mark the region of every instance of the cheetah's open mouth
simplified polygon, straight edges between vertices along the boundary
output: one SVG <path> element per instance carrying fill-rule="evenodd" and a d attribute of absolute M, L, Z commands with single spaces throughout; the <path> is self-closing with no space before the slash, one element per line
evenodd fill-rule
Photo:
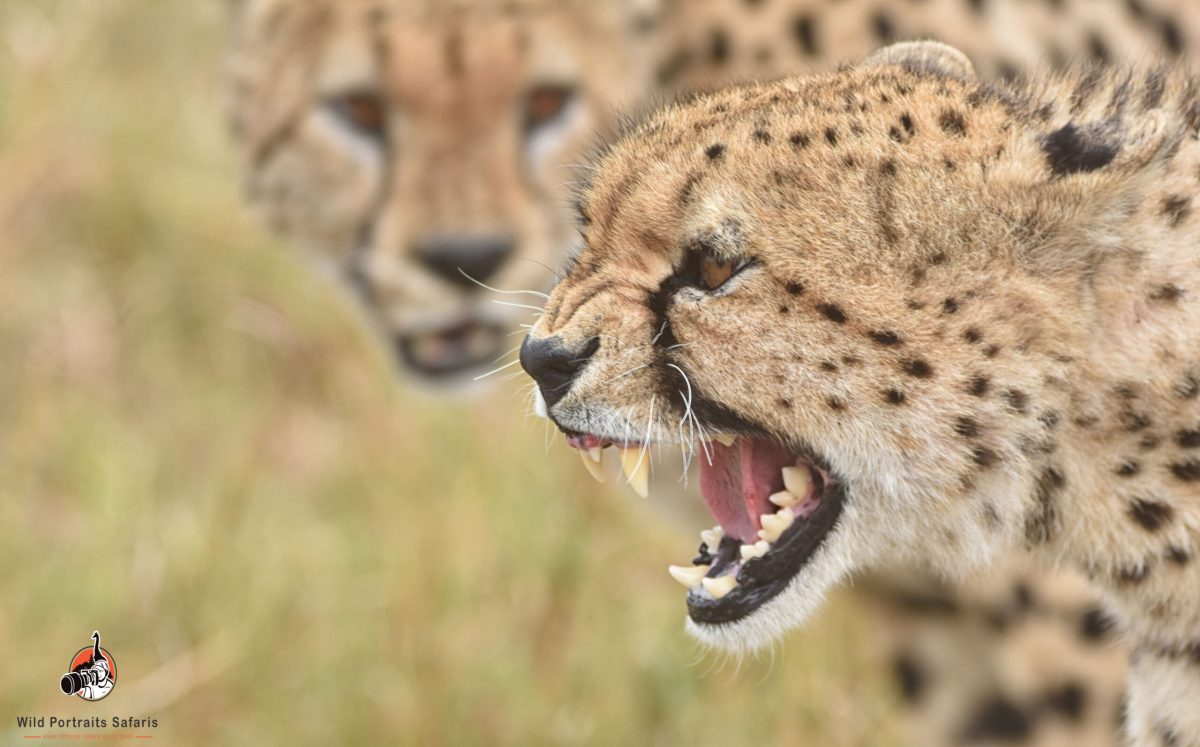
<path fill-rule="evenodd" d="M 785 589 L 818 550 L 841 516 L 845 495 L 844 484 L 831 474 L 823 460 L 806 450 L 796 452 L 766 437 L 737 437 L 704 443 L 700 456 L 700 490 L 718 525 L 701 533 L 702 544 L 691 566 L 670 566 L 670 575 L 690 590 L 687 599 L 690 619 L 701 624 L 730 623 L 744 618 Z M 649 456 L 639 444 L 617 444 L 625 474 L 636 491 L 646 494 Z M 590 472 L 599 477 L 602 448 L 615 444 L 592 435 L 568 434 L 568 443 L 579 449 Z"/>
<path fill-rule="evenodd" d="M 506 331 L 502 325 L 473 319 L 468 319 L 436 330 L 398 335 L 395 344 L 401 361 L 412 371 L 430 379 L 443 379 L 477 372 L 484 369 L 502 354 Z"/>

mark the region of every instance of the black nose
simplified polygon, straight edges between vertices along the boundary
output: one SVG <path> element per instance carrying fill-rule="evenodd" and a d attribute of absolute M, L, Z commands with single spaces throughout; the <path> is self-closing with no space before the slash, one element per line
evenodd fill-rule
<path fill-rule="evenodd" d="M 445 280 L 466 286 L 477 287 L 465 274 L 476 281 L 484 282 L 498 271 L 512 253 L 514 245 L 512 237 L 504 235 L 482 235 L 478 236 L 441 236 L 416 244 L 415 251 L 419 261 Z"/>
<path fill-rule="evenodd" d="M 569 347 L 556 337 L 539 338 L 527 337 L 521 347 L 520 360 L 523 368 L 537 383 L 548 408 L 552 406 L 565 396 L 574 380 L 599 348 L 599 337 L 593 337 L 581 346 Z"/>

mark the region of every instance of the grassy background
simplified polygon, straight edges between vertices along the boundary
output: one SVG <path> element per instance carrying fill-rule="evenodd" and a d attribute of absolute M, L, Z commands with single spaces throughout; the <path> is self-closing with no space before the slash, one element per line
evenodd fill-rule
<path fill-rule="evenodd" d="M 174 744 L 386 743 L 887 744 L 890 706 L 860 610 L 842 599 L 772 656 L 734 666 L 699 651 L 682 632 L 683 594 L 663 569 L 686 555 L 696 541 L 623 495 L 595 487 L 561 445 L 546 448 L 542 426 L 526 420 L 517 381 L 469 401 L 443 402 L 406 392 L 346 302 L 244 214 L 220 110 L 221 3 L 133 0 L 0 1 L 0 529 L 0 740 L 22 742 L 15 715 L 157 717 L 157 739 Z M 96 627 L 120 668 L 120 685 L 105 702 L 92 705 L 57 693 L 58 676 Z"/>

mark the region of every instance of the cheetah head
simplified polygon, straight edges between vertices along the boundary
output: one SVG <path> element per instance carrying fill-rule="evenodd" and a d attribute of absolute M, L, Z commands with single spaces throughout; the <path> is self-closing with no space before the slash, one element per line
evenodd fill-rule
<path fill-rule="evenodd" d="M 610 445 L 618 448 L 631 484 L 643 492 L 649 463 L 658 449 L 681 449 L 699 464 L 699 490 L 717 522 L 691 565 L 670 569 L 686 587 L 690 631 L 705 641 L 734 650 L 753 649 L 811 616 L 829 589 L 856 571 L 891 563 L 924 564 L 951 574 L 971 569 L 1039 530 L 1038 496 L 1065 479 L 1048 459 L 1072 402 L 1069 383 L 1097 336 L 1089 310 L 1104 289 L 1079 282 L 1099 246 L 1115 243 L 1107 227 L 1130 209 L 1121 185 L 1165 140 L 1143 132 L 1141 151 L 1116 124 L 1063 124 L 1066 113 L 1051 112 L 1020 127 L 1025 103 L 979 84 L 963 55 L 941 44 L 897 44 L 840 73 L 741 87 L 665 109 L 616 141 L 601 158 L 580 203 L 586 244 L 520 351 L 522 364 L 536 382 L 538 406 L 593 465 Z"/>

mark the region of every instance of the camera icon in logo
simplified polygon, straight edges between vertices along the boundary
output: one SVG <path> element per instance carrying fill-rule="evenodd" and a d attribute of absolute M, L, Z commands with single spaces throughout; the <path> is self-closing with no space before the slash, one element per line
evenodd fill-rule
<path fill-rule="evenodd" d="M 69 666 L 69 671 L 60 678 L 60 688 L 65 695 L 76 695 L 87 701 L 97 701 L 106 697 L 114 689 L 117 673 L 116 664 L 109 652 L 100 646 L 100 635 L 98 631 L 93 631 L 93 646 L 81 648 L 73 657 Z"/>

